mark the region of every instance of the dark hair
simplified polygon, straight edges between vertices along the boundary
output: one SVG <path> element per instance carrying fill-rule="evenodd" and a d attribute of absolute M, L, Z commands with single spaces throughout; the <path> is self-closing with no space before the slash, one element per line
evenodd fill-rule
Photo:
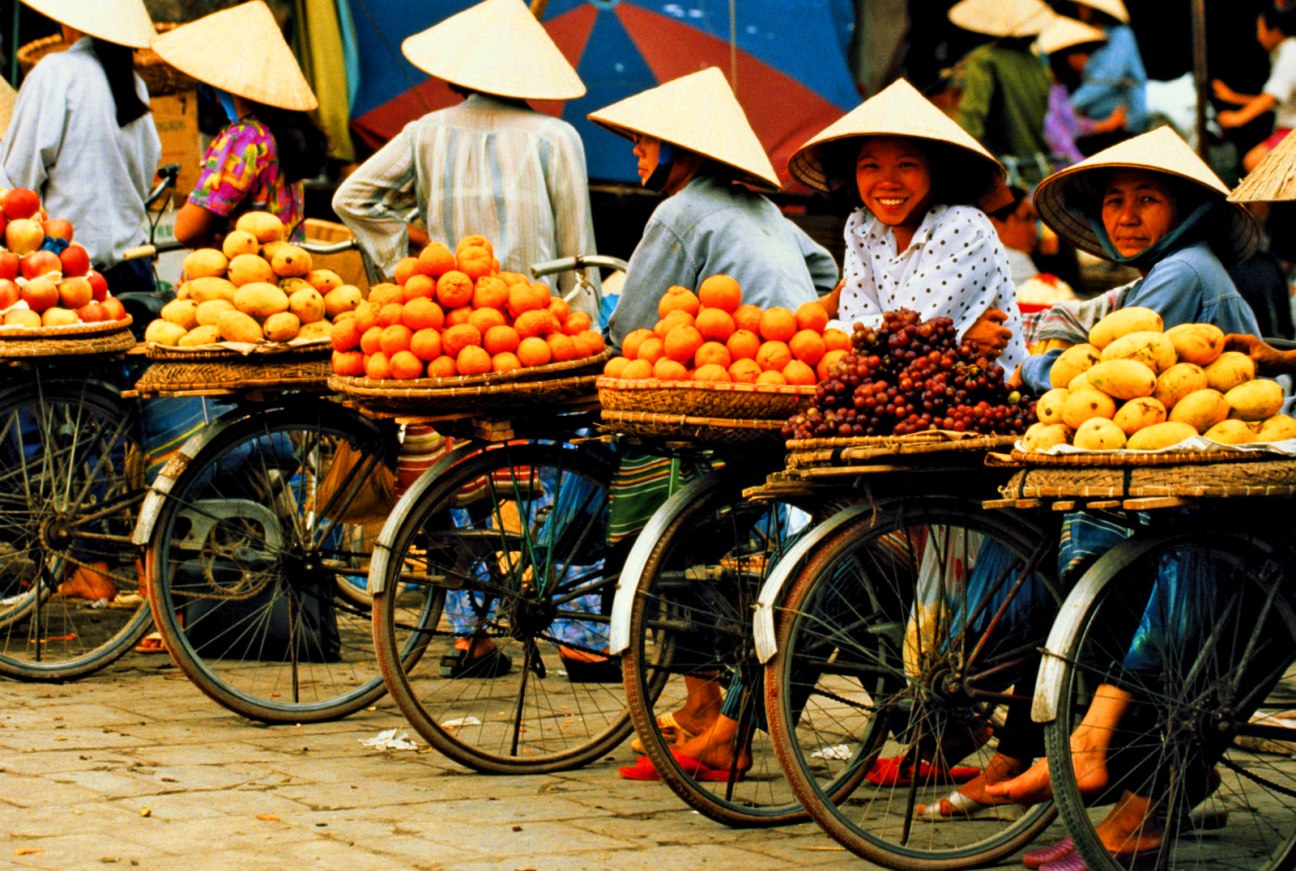
<path fill-rule="evenodd" d="M 1054 77 L 1061 84 L 1070 92 L 1078 88 L 1082 82 L 1082 73 L 1071 67 L 1068 61 L 1072 55 L 1080 53 L 1091 53 L 1102 45 L 1102 41 L 1094 41 L 1069 46 L 1050 53 L 1048 57 L 1048 63 Z"/>
<path fill-rule="evenodd" d="M 148 105 L 139 97 L 136 87 L 133 50 L 129 47 L 91 36 L 92 48 L 105 74 L 114 104 L 118 126 L 122 128 L 148 113 Z"/>
<path fill-rule="evenodd" d="M 287 182 L 292 182 L 315 177 L 324 169 L 327 163 L 329 143 L 327 137 L 307 112 L 290 110 L 253 103 L 253 115 L 267 127 L 274 138 L 280 167 Z"/>
<path fill-rule="evenodd" d="M 1296 10 L 1279 8 L 1276 4 L 1263 8 L 1259 15 L 1268 29 L 1274 29 L 1278 30 L 1288 37 L 1296 35 Z"/>
<path fill-rule="evenodd" d="M 1027 197 L 1026 191 L 1022 188 L 1016 185 L 1008 185 L 1005 189 L 1011 197 L 1011 200 L 1005 205 L 1000 208 L 987 213 L 991 217 L 1002 222 L 1007 221 L 1020 205 Z"/>

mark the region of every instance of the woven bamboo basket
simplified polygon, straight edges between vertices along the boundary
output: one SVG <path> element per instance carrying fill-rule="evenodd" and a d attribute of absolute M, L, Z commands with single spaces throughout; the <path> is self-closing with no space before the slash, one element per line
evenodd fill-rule
<path fill-rule="evenodd" d="M 128 316 L 122 320 L 52 327 L 40 327 L 0 326 L 0 358 L 26 358 L 117 354 L 133 348 L 136 341 L 129 328 L 133 320 Z"/>
<path fill-rule="evenodd" d="M 1069 498 L 1117 499 L 1147 497 L 1231 498 L 1244 497 L 1290 497 L 1296 495 L 1296 459 L 1272 459 L 1272 455 L 1256 462 L 1141 466 L 1061 466 L 1025 468 L 1016 471 L 999 490 L 1008 499 Z"/>
<path fill-rule="evenodd" d="M 294 358 L 329 358 L 332 350 L 331 343 L 326 339 L 299 344 L 265 343 L 255 345 L 247 355 L 237 350 L 217 344 L 183 347 L 167 346 L 150 342 L 146 347 L 146 354 L 149 360 L 191 363 L 210 361 L 225 361 L 232 365 L 252 365 L 268 360 Z"/>
<path fill-rule="evenodd" d="M 134 68 L 145 83 L 149 94 L 155 96 L 196 88 L 196 81 L 163 61 L 152 49 L 145 47 L 134 51 Z M 48 54 L 65 50 L 69 47 L 60 34 L 54 34 L 25 44 L 18 49 L 16 56 L 24 78 L 39 61 Z M 179 26 L 173 23 L 155 23 L 155 29 L 161 34 Z"/>
<path fill-rule="evenodd" d="M 1138 452 L 1130 451 L 1049 454 L 1036 452 L 1025 452 L 1015 449 L 1008 455 L 1007 461 L 999 460 L 996 464 L 1035 467 L 1041 466 L 1070 468 L 1093 467 L 1109 467 L 1113 468 L 1234 463 L 1249 463 L 1274 459 L 1275 454 L 1258 451 L 1226 450 L 1182 450 Z"/>
<path fill-rule="evenodd" d="M 986 452 L 1013 444 L 1017 436 L 1005 435 L 986 435 L 975 433 L 938 430 L 897 436 L 824 438 L 787 441 L 787 467 L 790 469 L 845 465 L 887 457 L 925 455 L 924 459 L 935 459 L 957 455 L 962 459 L 969 453 Z"/>
<path fill-rule="evenodd" d="M 687 415 L 629 411 L 604 410 L 600 414 L 605 430 L 626 435 L 657 439 L 667 439 L 709 444 L 740 445 L 763 443 L 776 446 L 781 444 L 783 420 L 699 417 Z"/>
<path fill-rule="evenodd" d="M 133 387 L 139 396 L 180 395 L 209 395 L 260 389 L 269 389 L 282 391 L 315 389 L 325 391 L 331 372 L 331 361 L 326 358 L 291 357 L 282 359 L 261 358 L 236 362 L 220 359 L 207 359 L 189 362 L 165 361 L 152 363 Z"/>
<path fill-rule="evenodd" d="M 598 380 L 599 400 L 604 409 L 616 411 L 652 412 L 657 414 L 753 420 L 776 420 L 782 423 L 805 408 L 814 397 L 814 386 L 770 385 L 679 381 L 639 380 L 626 380 L 603 377 Z"/>

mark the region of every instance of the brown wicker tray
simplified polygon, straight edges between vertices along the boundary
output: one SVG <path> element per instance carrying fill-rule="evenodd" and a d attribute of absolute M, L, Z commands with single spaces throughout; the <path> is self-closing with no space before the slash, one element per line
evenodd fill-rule
<path fill-rule="evenodd" d="M 604 409 L 601 414 L 604 429 L 626 435 L 658 439 L 667 439 L 712 444 L 740 444 L 767 443 L 774 447 L 782 442 L 781 430 L 783 425 L 782 420 L 719 418 L 648 412 L 620 411 Z"/>
<path fill-rule="evenodd" d="M 502 408 L 515 412 L 534 411 L 536 406 L 567 401 L 582 397 L 595 398 L 595 374 L 533 380 L 507 380 L 496 383 L 450 384 L 435 387 L 423 385 L 460 380 L 452 379 L 385 380 L 381 381 L 333 375 L 327 380 L 330 388 L 347 396 L 360 406 L 379 412 L 433 415 L 467 412 L 495 412 Z"/>
<path fill-rule="evenodd" d="M 1106 452 L 1051 454 L 1036 452 L 1023 452 L 1014 448 L 1009 455 L 996 454 L 988 460 L 991 464 L 1004 466 L 1051 467 L 1079 468 L 1084 467 L 1128 467 L 1190 465 L 1231 463 L 1250 463 L 1275 459 L 1278 454 L 1259 451 L 1225 450 L 1189 450 L 1134 452 Z"/>
<path fill-rule="evenodd" d="M 145 83 L 149 94 L 156 96 L 194 88 L 196 81 L 163 61 L 152 49 L 146 47 L 134 50 L 134 67 Z M 48 54 L 65 50 L 69 47 L 59 33 L 24 44 L 17 50 L 16 57 L 24 77 L 28 74 L 38 61 Z M 164 33 L 178 26 L 174 23 L 154 23 L 157 33 Z"/>
<path fill-rule="evenodd" d="M 251 362 L 263 359 L 291 357 L 306 357 L 327 358 L 331 356 L 332 347 L 328 338 L 296 344 L 264 342 L 251 346 L 250 352 L 245 354 L 236 349 L 218 344 L 212 344 L 188 347 L 167 346 L 149 342 L 146 346 L 146 355 L 150 360 L 179 362 L 226 361 L 235 364 L 245 361 Z"/>
<path fill-rule="evenodd" d="M 1008 499 L 1090 498 L 1113 499 L 1148 497 L 1232 498 L 1241 497 L 1288 497 L 1296 495 L 1296 459 L 1273 459 L 1271 454 L 1269 459 L 1244 464 L 1228 463 L 1143 466 L 1085 466 L 1026 468 L 1018 470 L 999 490 Z"/>
<path fill-rule="evenodd" d="M 836 465 L 849 465 L 856 462 L 901 455 L 946 455 L 971 452 L 984 452 L 1012 445 L 1017 437 L 1008 435 L 985 435 L 977 433 L 938 430 L 899 436 L 851 437 L 792 440 L 787 443 L 789 469 Z"/>
<path fill-rule="evenodd" d="M 136 341 L 129 328 L 133 320 L 128 316 L 121 320 L 52 327 L 40 327 L 0 326 L 0 358 L 20 358 L 91 355 L 121 353 L 135 346 Z"/>
<path fill-rule="evenodd" d="M 600 404 L 607 410 L 646 412 L 702 417 L 756 420 L 778 420 L 780 424 L 806 407 L 814 397 L 814 386 L 770 385 L 756 385 L 741 383 L 640 380 L 627 380 L 602 377 L 598 382 Z"/>
<path fill-rule="evenodd" d="M 217 395 L 259 389 L 281 390 L 326 389 L 331 372 L 331 361 L 326 358 L 316 359 L 293 357 L 284 359 L 261 358 L 250 361 L 202 360 L 191 362 L 162 361 L 151 364 L 135 384 L 134 391 L 138 396 Z"/>

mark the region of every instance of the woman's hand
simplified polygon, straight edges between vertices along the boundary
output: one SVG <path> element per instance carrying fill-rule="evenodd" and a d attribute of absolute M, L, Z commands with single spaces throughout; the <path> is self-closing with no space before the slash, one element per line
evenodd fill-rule
<path fill-rule="evenodd" d="M 982 314 L 978 319 L 965 333 L 962 340 L 972 344 L 988 357 L 996 358 L 1005 350 L 1012 335 L 1012 331 L 1002 325 L 1008 318 L 1002 310 L 990 309 Z"/>
<path fill-rule="evenodd" d="M 1275 375 L 1296 373 L 1296 351 L 1284 352 L 1270 346 L 1257 336 L 1246 334 L 1227 334 L 1225 341 L 1225 350 L 1244 353 L 1255 362 L 1258 374 L 1265 375 Z"/>
<path fill-rule="evenodd" d="M 1005 380 L 1005 386 L 1010 390 L 1016 390 L 1020 389 L 1023 383 L 1021 372 L 1021 365 L 1019 364 Z"/>

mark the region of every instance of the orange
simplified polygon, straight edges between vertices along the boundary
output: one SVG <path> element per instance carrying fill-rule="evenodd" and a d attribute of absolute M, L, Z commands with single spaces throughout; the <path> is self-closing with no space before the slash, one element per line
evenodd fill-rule
<path fill-rule="evenodd" d="M 453 377 L 458 374 L 455 358 L 443 355 L 429 362 L 427 367 L 429 378 L 444 378 Z"/>
<path fill-rule="evenodd" d="M 478 246 L 466 246 L 456 251 L 456 269 L 475 281 L 494 272 L 495 266 L 491 253 L 485 248 Z"/>
<path fill-rule="evenodd" d="M 349 351 L 359 346 L 361 336 L 363 332 L 356 322 L 356 318 L 353 317 L 334 323 L 331 329 L 331 343 L 334 350 L 339 351 Z"/>
<path fill-rule="evenodd" d="M 730 313 L 735 311 L 741 304 L 741 289 L 737 280 L 726 274 L 717 274 L 704 279 L 698 289 L 698 296 L 703 307 L 710 307 L 717 308 Z"/>
<path fill-rule="evenodd" d="M 642 341 L 638 347 L 636 357 L 638 359 L 646 360 L 652 363 L 664 355 L 664 342 L 660 337 L 653 336 Z"/>
<path fill-rule="evenodd" d="M 825 344 L 826 350 L 851 350 L 851 338 L 849 334 L 842 330 L 835 328 L 828 328 L 823 331 L 823 337 Z"/>
<path fill-rule="evenodd" d="M 728 312 L 718 308 L 703 308 L 696 317 L 695 325 L 705 338 L 724 342 L 732 335 L 736 328 L 733 318 Z"/>
<path fill-rule="evenodd" d="M 465 347 L 482 345 L 482 334 L 474 327 L 466 323 L 449 327 L 442 334 L 443 351 L 447 355 L 456 358 L 456 363 L 459 354 Z"/>
<path fill-rule="evenodd" d="M 761 317 L 763 313 L 759 307 L 751 304 L 740 305 L 732 314 L 737 328 L 759 334 Z"/>
<path fill-rule="evenodd" d="M 379 307 L 370 301 L 362 301 L 354 311 L 354 317 L 357 325 L 362 332 L 377 324 L 377 318 Z"/>
<path fill-rule="evenodd" d="M 398 285 L 403 285 L 407 284 L 408 280 L 415 275 L 426 274 L 426 268 L 417 257 L 410 256 L 401 259 L 398 263 L 394 271 L 393 278 Z"/>
<path fill-rule="evenodd" d="M 551 357 L 554 362 L 561 362 L 574 359 L 579 356 L 575 342 L 572 337 L 559 332 L 548 335 L 546 339 L 551 351 Z"/>
<path fill-rule="evenodd" d="M 794 359 L 787 364 L 781 372 L 788 384 L 797 385 L 813 385 L 817 383 L 816 373 L 810 365 L 798 359 Z"/>
<path fill-rule="evenodd" d="M 413 332 L 403 324 L 395 324 L 382 329 L 379 340 L 379 346 L 381 351 L 391 357 L 398 352 L 409 348 Z"/>
<path fill-rule="evenodd" d="M 547 309 L 538 309 L 524 312 L 517 316 L 514 323 L 514 327 L 522 338 L 534 336 L 543 336 L 558 331 L 559 325 L 553 314 Z"/>
<path fill-rule="evenodd" d="M 395 284 L 384 282 L 373 285 L 370 289 L 367 299 L 379 309 L 389 303 L 400 303 L 404 301 L 403 288 Z"/>
<path fill-rule="evenodd" d="M 622 370 L 620 378 L 630 380 L 641 380 L 651 378 L 653 370 L 653 364 L 647 360 L 639 359 L 630 361 Z"/>
<path fill-rule="evenodd" d="M 552 354 L 548 344 L 544 339 L 537 336 L 521 339 L 517 349 L 517 356 L 524 366 L 537 366 L 549 364 Z"/>
<path fill-rule="evenodd" d="M 418 259 L 424 264 L 428 274 L 434 277 L 438 277 L 453 269 L 455 264 L 454 256 L 448 247 L 439 242 L 430 241 L 418 255 Z"/>
<path fill-rule="evenodd" d="M 741 328 L 733 333 L 725 343 L 733 359 L 754 359 L 761 345 L 761 341 L 757 333 Z"/>
<path fill-rule="evenodd" d="M 496 372 L 513 371 L 521 368 L 521 363 L 516 354 L 509 352 L 501 352 L 492 356 L 492 371 Z"/>
<path fill-rule="evenodd" d="M 701 382 L 730 382 L 732 379 L 726 368 L 718 364 L 713 363 L 700 366 L 693 374 L 693 380 Z"/>
<path fill-rule="evenodd" d="M 497 277 L 488 275 L 478 278 L 474 286 L 472 305 L 477 308 L 488 307 L 503 310 L 507 305 L 509 294 L 509 287 L 504 281 Z"/>
<path fill-rule="evenodd" d="M 621 348 L 622 355 L 630 359 L 635 359 L 641 342 L 646 339 L 654 335 L 651 330 L 642 328 L 633 330 L 626 334 L 623 340 Z"/>
<path fill-rule="evenodd" d="M 444 274 L 438 278 L 436 294 L 437 300 L 444 308 L 449 309 L 471 304 L 474 288 L 473 279 L 461 271 L 453 270 Z"/>
<path fill-rule="evenodd" d="M 786 379 L 780 371 L 772 370 L 767 370 L 762 372 L 758 377 L 756 383 L 761 384 L 770 384 L 783 385 L 787 383 Z"/>
<path fill-rule="evenodd" d="M 381 380 L 389 378 L 391 374 L 389 361 L 387 356 L 380 351 L 369 356 L 365 362 L 365 377 L 377 380 Z"/>
<path fill-rule="evenodd" d="M 809 329 L 821 334 L 826 327 L 829 320 L 827 312 L 823 305 L 818 300 L 812 300 L 801 304 L 796 310 L 794 315 L 799 329 Z"/>
<path fill-rule="evenodd" d="M 587 357 L 601 354 L 605 349 L 605 343 L 602 333 L 592 330 L 586 330 L 571 337 L 576 347 L 578 357 Z"/>
<path fill-rule="evenodd" d="M 654 362 L 652 373 L 653 377 L 663 381 L 671 381 L 688 380 L 690 374 L 683 363 L 664 357 Z"/>
<path fill-rule="evenodd" d="M 526 311 L 547 309 L 550 297 L 548 287 L 542 284 L 517 283 L 509 287 L 508 310 L 512 317 L 516 318 Z"/>
<path fill-rule="evenodd" d="M 442 355 L 442 343 L 441 336 L 438 330 L 430 328 L 426 328 L 416 331 L 411 338 L 409 347 L 411 352 L 420 359 L 429 362 Z"/>
<path fill-rule="evenodd" d="M 497 325 L 489 328 L 483 336 L 483 346 L 486 350 L 494 355 L 502 353 L 515 351 L 520 341 L 520 336 L 513 327 L 506 325 Z"/>
<path fill-rule="evenodd" d="M 378 314 L 377 321 L 378 325 L 384 327 L 403 322 L 403 305 L 397 301 L 383 305 Z"/>
<path fill-rule="evenodd" d="M 616 356 L 609 359 L 604 367 L 603 374 L 609 377 L 618 378 L 622 376 L 622 372 L 631 361 L 624 357 L 620 356 Z M 335 355 L 335 372 L 336 370 L 336 353 Z"/>
<path fill-rule="evenodd" d="M 383 327 L 375 325 L 364 332 L 361 337 L 360 344 L 360 348 L 365 355 L 372 355 L 380 350 L 379 340 L 382 333 Z"/>
<path fill-rule="evenodd" d="M 700 332 L 693 326 L 682 325 L 673 328 L 667 334 L 664 340 L 664 354 L 669 358 L 684 363 L 689 363 L 705 341 Z"/>
<path fill-rule="evenodd" d="M 571 315 L 570 306 L 566 300 L 556 296 L 552 296 L 548 305 L 548 310 L 552 313 L 561 325 Z"/>
<path fill-rule="evenodd" d="M 691 315 L 696 315 L 700 307 L 700 302 L 697 296 L 689 289 L 681 286 L 672 286 L 664 293 L 659 302 L 658 309 L 659 317 L 665 317 L 668 312 L 681 309 Z"/>
<path fill-rule="evenodd" d="M 591 328 L 591 320 L 588 314 L 578 311 L 570 314 L 564 319 L 562 319 L 562 331 L 568 335 L 573 335 L 582 332 Z"/>
<path fill-rule="evenodd" d="M 495 308 L 478 308 L 470 310 L 467 322 L 475 327 L 484 334 L 492 327 L 506 324 L 507 320 L 503 312 Z"/>
<path fill-rule="evenodd" d="M 417 298 L 434 298 L 436 291 L 436 280 L 429 276 L 421 273 L 413 275 L 403 284 L 403 301 L 408 302 Z"/>
<path fill-rule="evenodd" d="M 390 356 L 389 366 L 392 377 L 403 380 L 411 380 L 421 377 L 424 371 L 424 362 L 409 350 L 401 350 Z"/>
<path fill-rule="evenodd" d="M 365 370 L 364 353 L 358 350 L 351 351 L 334 351 L 332 355 L 332 368 L 334 373 L 343 376 L 351 377 L 362 376 Z"/>
<path fill-rule="evenodd" d="M 485 236 L 478 234 L 470 234 L 461 238 L 456 244 L 455 250 L 457 254 L 464 249 L 470 247 L 479 247 L 485 249 L 493 258 L 493 248 L 492 244 Z"/>
<path fill-rule="evenodd" d="M 764 311 L 761 316 L 759 332 L 762 338 L 768 341 L 774 341 L 787 342 L 797 331 L 797 323 L 794 313 L 785 307 L 773 307 Z"/>
<path fill-rule="evenodd" d="M 469 345 L 462 348 L 456 357 L 456 369 L 460 375 L 475 375 L 490 372 L 492 367 L 492 357 L 482 347 L 475 345 Z"/>
<path fill-rule="evenodd" d="M 525 275 L 519 273 L 507 271 L 500 271 L 497 277 L 504 281 L 510 287 L 517 283 L 527 284 L 531 283 Z"/>
<path fill-rule="evenodd" d="M 833 349 L 826 352 L 817 365 L 816 373 L 820 381 L 827 379 L 839 360 L 846 356 L 849 352 L 843 349 Z"/>
<path fill-rule="evenodd" d="M 792 354 L 787 344 L 781 341 L 768 341 L 763 343 L 756 356 L 756 360 L 763 370 L 770 370 L 781 371 L 792 359 Z"/>
<path fill-rule="evenodd" d="M 755 383 L 762 370 L 753 358 L 742 358 L 734 361 L 728 369 L 731 379 L 736 382 L 749 383 Z"/>
<path fill-rule="evenodd" d="M 789 342 L 789 347 L 796 359 L 813 366 L 821 359 L 826 351 L 826 345 L 820 333 L 813 329 L 808 328 L 797 331 Z"/>
<path fill-rule="evenodd" d="M 663 339 L 675 326 L 694 326 L 694 316 L 683 310 L 677 310 L 668 313 L 654 325 L 653 330 L 654 334 Z"/>
<path fill-rule="evenodd" d="M 462 324 L 467 324 L 474 310 L 471 306 L 466 305 L 453 308 L 445 312 L 443 326 L 448 328 L 454 326 Z"/>
<path fill-rule="evenodd" d="M 416 331 L 424 329 L 440 329 L 444 322 L 444 315 L 439 305 L 429 298 L 418 297 L 405 304 L 403 309 L 401 322 L 412 330 Z"/>
<path fill-rule="evenodd" d="M 708 364 L 716 364 L 728 368 L 732 361 L 732 356 L 724 344 L 714 341 L 710 341 L 703 344 L 697 351 L 694 358 L 695 366 L 699 368 Z"/>

